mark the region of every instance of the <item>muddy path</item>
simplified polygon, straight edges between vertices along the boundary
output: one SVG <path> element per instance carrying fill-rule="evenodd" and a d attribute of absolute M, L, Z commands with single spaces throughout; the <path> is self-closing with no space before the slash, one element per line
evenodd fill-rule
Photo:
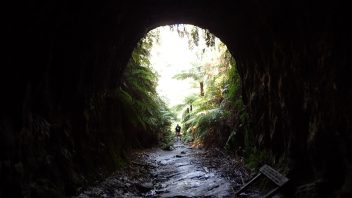
<path fill-rule="evenodd" d="M 172 150 L 168 151 L 155 148 L 134 153 L 131 158 L 128 166 L 116 173 L 99 184 L 84 191 L 77 197 L 173 197 L 234 197 L 234 193 L 243 185 L 244 181 L 248 179 L 249 175 L 243 167 L 242 163 L 237 162 L 220 150 L 216 149 L 199 149 L 193 148 L 180 142 L 176 142 Z"/>

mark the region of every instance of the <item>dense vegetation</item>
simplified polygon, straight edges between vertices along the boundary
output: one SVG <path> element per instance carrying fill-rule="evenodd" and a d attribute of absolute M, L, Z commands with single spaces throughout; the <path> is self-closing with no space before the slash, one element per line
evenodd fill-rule
<path fill-rule="evenodd" d="M 195 146 L 216 146 L 223 147 L 237 155 L 247 158 L 247 164 L 253 168 L 258 166 L 262 162 L 270 159 L 270 155 L 265 151 L 259 151 L 254 141 L 255 136 L 252 132 L 250 118 L 242 99 L 241 80 L 234 59 L 224 44 L 208 31 L 196 27 L 186 28 L 182 25 L 169 26 L 171 31 L 177 31 L 180 37 L 187 37 L 190 50 L 196 49 L 202 42 L 206 44 L 206 48 L 195 51 L 199 61 L 192 63 L 193 68 L 174 75 L 174 78 L 179 80 L 192 79 L 195 87 L 199 88 L 199 93 L 187 96 L 182 104 L 169 108 L 156 91 L 158 75 L 149 61 L 150 51 L 154 43 L 158 42 L 159 31 L 155 30 L 148 33 L 138 44 L 135 49 L 124 73 L 121 85 L 116 92 L 121 104 L 125 126 L 129 126 L 130 135 L 136 136 L 134 144 L 143 146 L 158 142 L 165 146 L 171 145 L 174 134 L 173 127 L 176 116 L 181 114 L 181 120 L 176 120 L 182 123 L 182 130 L 183 140 L 191 143 Z M 214 59 L 206 59 L 212 54 L 216 54 Z"/>
<path fill-rule="evenodd" d="M 236 67 L 235 61 L 224 44 L 220 43 L 216 46 L 219 51 L 219 58 L 212 62 L 202 63 L 205 65 L 195 65 L 196 68 L 199 67 L 203 69 L 196 69 L 175 75 L 177 79 L 191 78 L 197 81 L 203 82 L 205 87 L 205 92 L 202 87 L 199 94 L 190 96 L 185 99 L 184 104 L 179 105 L 176 109 L 184 109 L 182 119 L 184 135 L 185 140 L 194 142 L 194 144 L 204 144 L 207 146 L 225 146 L 229 149 L 236 147 L 240 147 L 243 143 L 240 137 L 234 138 L 238 133 L 244 133 L 244 130 L 248 130 L 248 116 L 242 101 L 241 94 L 240 79 Z"/>
<path fill-rule="evenodd" d="M 144 146 L 160 142 L 167 145 L 170 141 L 171 135 L 171 120 L 175 117 L 168 108 L 163 100 L 158 95 L 156 91 L 157 79 L 157 74 L 152 68 L 149 61 L 149 51 L 153 43 L 156 42 L 157 35 L 150 34 L 139 42 L 133 52 L 130 60 L 123 75 L 120 87 L 116 91 L 119 100 L 120 100 L 124 122 L 125 125 L 130 127 L 128 135 L 132 135 L 140 138 L 132 138 L 135 140 L 134 145 Z"/>
<path fill-rule="evenodd" d="M 176 74 L 174 77 L 179 80 L 190 79 L 194 80 L 195 86 L 199 87 L 199 94 L 191 95 L 185 98 L 183 103 L 172 108 L 177 113 L 182 110 L 183 140 L 190 142 L 195 146 L 216 146 L 225 147 L 228 151 L 247 158 L 247 165 L 252 168 L 256 167 L 262 162 L 269 159 L 269 154 L 265 151 L 258 151 L 255 141 L 255 137 L 251 129 L 252 125 L 249 115 L 242 99 L 242 92 L 241 81 L 235 60 L 230 53 L 224 44 L 207 30 L 203 30 L 195 27 L 189 31 L 184 28 L 176 28 L 181 36 L 186 36 L 189 40 L 189 47 L 192 49 L 199 44 L 200 39 L 204 39 L 207 49 L 202 49 L 196 53 L 199 58 L 198 62 L 193 63 L 193 69 Z M 214 59 L 204 59 L 212 54 L 216 54 Z"/>

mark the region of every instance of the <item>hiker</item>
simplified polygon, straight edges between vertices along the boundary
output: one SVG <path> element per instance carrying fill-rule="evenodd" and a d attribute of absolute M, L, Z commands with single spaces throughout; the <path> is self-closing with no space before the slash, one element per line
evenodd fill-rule
<path fill-rule="evenodd" d="M 176 140 L 180 139 L 180 134 L 181 128 L 178 123 L 175 129 L 176 133 Z"/>

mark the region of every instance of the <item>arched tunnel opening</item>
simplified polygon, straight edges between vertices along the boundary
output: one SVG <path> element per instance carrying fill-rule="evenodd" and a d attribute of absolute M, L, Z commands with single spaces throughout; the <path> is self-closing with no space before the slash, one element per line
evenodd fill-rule
<path fill-rule="evenodd" d="M 211 145 L 211 138 L 218 145 L 225 145 L 226 139 L 230 145 L 231 140 L 230 133 L 235 133 L 233 121 L 246 116 L 241 95 L 240 78 L 236 68 L 236 63 L 225 44 L 208 30 L 187 24 L 175 24 L 175 25 L 159 27 L 148 32 L 138 43 L 134 50 L 125 70 L 119 87 L 120 95 L 130 102 L 122 106 L 131 106 L 129 118 L 131 122 L 137 118 L 141 128 L 157 128 L 162 131 L 167 131 L 164 135 L 171 136 L 170 131 L 177 123 L 182 124 L 182 131 L 183 139 L 196 143 L 203 144 L 205 139 L 209 139 L 207 146 Z M 238 113 L 236 119 L 230 116 Z M 237 125 L 244 124 L 237 120 Z M 163 130 L 162 123 L 167 123 Z M 152 113 L 153 109 L 158 111 Z M 171 123 L 173 127 L 169 128 Z"/>
<path fill-rule="evenodd" d="M 268 1 L 264 2 L 252 1 L 171 1 L 151 0 L 153 1 L 127 2 L 110 1 L 102 2 L 28 2 L 20 5 L 8 4 L 5 13 L 8 17 L 4 24 L 4 42 L 5 56 L 0 74 L 0 141 L 1 149 L 0 168 L 1 186 L 0 193 L 2 197 L 60 197 L 77 194 L 79 188 L 93 183 L 125 164 L 127 152 L 133 145 L 131 134 L 120 132 L 129 127 L 121 111 L 126 107 L 116 100 L 116 89 L 120 84 L 124 69 L 135 46 L 145 33 L 159 26 L 171 24 L 192 24 L 209 30 L 220 38 L 227 46 L 230 53 L 235 55 L 238 72 L 241 78 L 242 98 L 252 125 L 255 152 L 271 158 L 264 162 L 285 172 L 291 182 L 285 196 L 298 197 L 318 197 L 322 196 L 337 197 L 349 197 L 351 193 L 351 111 L 352 91 L 350 86 L 351 64 L 351 35 L 348 26 L 349 13 L 346 6 L 336 1 L 325 2 L 303 1 L 288 2 Z M 286 163 L 280 163 L 282 158 L 287 159 Z M 258 157 L 259 163 L 263 163 L 262 159 Z"/>

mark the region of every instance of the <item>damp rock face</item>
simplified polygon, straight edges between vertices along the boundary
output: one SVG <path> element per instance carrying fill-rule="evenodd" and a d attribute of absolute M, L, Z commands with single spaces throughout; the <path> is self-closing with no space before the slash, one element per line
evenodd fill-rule
<path fill-rule="evenodd" d="M 243 98 L 254 124 L 255 143 L 258 147 L 272 151 L 277 157 L 284 156 L 288 158 L 289 175 L 298 185 L 305 182 L 300 179 L 304 178 L 308 181 L 320 181 L 320 193 L 351 192 L 351 143 L 352 115 L 351 64 L 351 35 L 347 29 L 350 17 L 346 6 L 333 1 L 329 3 L 298 1 L 287 3 L 275 1 L 240 1 L 236 2 L 218 1 L 173 1 L 152 0 L 137 3 L 132 1 L 79 2 L 63 1 L 49 1 L 41 3 L 7 4 L 5 14 L 7 18 L 3 25 L 3 46 L 5 53 L 0 72 L 0 136 L 1 154 L 0 159 L 1 195 L 26 196 L 57 196 L 74 194 L 78 187 L 89 183 L 101 175 L 111 173 L 121 161 L 121 151 L 137 138 L 123 130 L 123 119 L 119 114 L 120 105 L 109 95 L 119 82 L 123 70 L 135 45 L 146 32 L 158 26 L 179 23 L 190 23 L 208 29 L 223 41 L 236 59 L 243 86 Z"/>

